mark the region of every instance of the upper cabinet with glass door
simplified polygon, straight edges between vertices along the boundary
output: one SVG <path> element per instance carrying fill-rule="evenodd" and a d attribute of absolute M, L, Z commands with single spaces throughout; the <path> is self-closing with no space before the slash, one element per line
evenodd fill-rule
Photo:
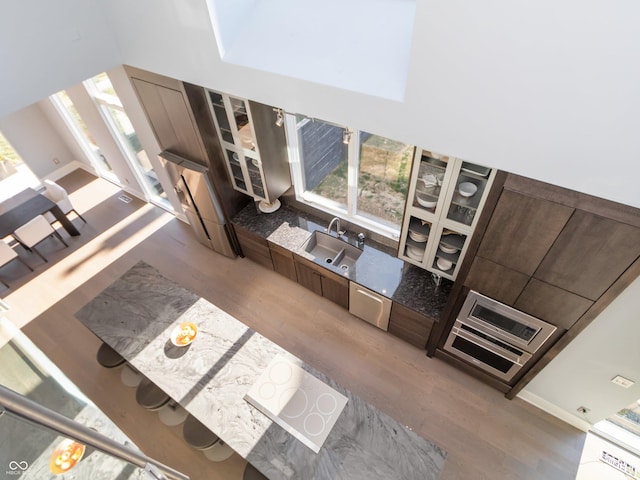
<path fill-rule="evenodd" d="M 286 153 L 286 142 L 283 129 L 275 126 L 275 113 L 271 107 L 214 91 L 208 90 L 208 99 L 223 151 L 225 161 L 234 189 L 251 196 L 265 205 L 272 205 L 277 199 L 291 184 Z"/>
<path fill-rule="evenodd" d="M 469 163 L 456 158 L 439 155 L 423 150 L 417 149 L 413 165 L 399 246 L 398 256 L 404 260 L 431 271 L 446 278 L 455 279 L 467 249 L 468 243 L 496 172 L 489 168 Z"/>

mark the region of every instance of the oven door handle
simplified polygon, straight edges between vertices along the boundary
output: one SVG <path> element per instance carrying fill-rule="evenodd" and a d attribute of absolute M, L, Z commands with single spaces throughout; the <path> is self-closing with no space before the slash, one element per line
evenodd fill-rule
<path fill-rule="evenodd" d="M 521 356 L 510 352 L 505 351 L 499 347 L 485 340 L 457 327 L 453 327 L 452 333 L 493 353 L 522 367 L 533 355 L 523 351 Z"/>

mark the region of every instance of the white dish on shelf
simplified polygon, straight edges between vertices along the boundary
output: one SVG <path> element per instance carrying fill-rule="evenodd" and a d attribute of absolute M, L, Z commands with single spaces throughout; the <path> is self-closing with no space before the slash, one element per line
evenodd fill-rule
<path fill-rule="evenodd" d="M 458 188 L 458 192 L 464 197 L 469 197 L 473 196 L 476 192 L 478 187 L 473 183 L 471 182 L 463 182 L 459 184 Z"/>
<path fill-rule="evenodd" d="M 426 208 L 434 208 L 437 204 L 437 199 L 435 200 L 430 200 L 426 197 L 421 196 L 418 192 L 416 195 L 416 199 L 419 204 L 420 205 Z"/>
<path fill-rule="evenodd" d="M 439 269 L 443 271 L 448 271 L 453 266 L 453 262 L 450 261 L 443 258 L 438 258 L 436 264 Z"/>
<path fill-rule="evenodd" d="M 449 246 L 441 242 L 439 245 L 440 251 L 441 249 L 444 253 L 453 254 L 457 253 L 460 250 L 456 247 Z"/>
<path fill-rule="evenodd" d="M 428 235 L 419 233 L 411 230 L 409 230 L 409 237 L 413 240 L 419 243 L 426 242 L 428 238 Z"/>
<path fill-rule="evenodd" d="M 406 252 L 407 256 L 413 259 L 418 261 L 422 260 L 422 258 L 424 254 L 424 250 L 421 249 L 415 246 L 410 245 L 406 245 Z"/>

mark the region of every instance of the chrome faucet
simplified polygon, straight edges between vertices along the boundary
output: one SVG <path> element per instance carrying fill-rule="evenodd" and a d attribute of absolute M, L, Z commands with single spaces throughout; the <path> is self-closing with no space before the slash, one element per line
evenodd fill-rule
<path fill-rule="evenodd" d="M 340 230 L 340 220 L 338 217 L 334 217 L 329 224 L 328 228 L 327 229 L 327 233 L 330 235 L 334 224 L 336 224 L 336 235 L 338 239 L 342 234 L 346 233 L 345 232 Z"/>

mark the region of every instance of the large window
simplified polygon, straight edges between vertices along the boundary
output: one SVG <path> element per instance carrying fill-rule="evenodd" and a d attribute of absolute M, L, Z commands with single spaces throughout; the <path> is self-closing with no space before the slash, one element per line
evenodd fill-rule
<path fill-rule="evenodd" d="M 91 162 L 94 168 L 98 171 L 100 175 L 113 181 L 119 182 L 110 164 L 100 150 L 90 131 L 65 90 L 55 94 L 50 97 L 54 105 L 59 112 L 73 135 L 87 157 Z"/>
<path fill-rule="evenodd" d="M 355 130 L 314 119 L 287 115 L 288 137 L 291 145 L 292 165 L 297 200 L 310 204 L 389 237 L 398 237 L 407 190 L 409 173 L 414 150 L 413 146 L 362 131 Z"/>

